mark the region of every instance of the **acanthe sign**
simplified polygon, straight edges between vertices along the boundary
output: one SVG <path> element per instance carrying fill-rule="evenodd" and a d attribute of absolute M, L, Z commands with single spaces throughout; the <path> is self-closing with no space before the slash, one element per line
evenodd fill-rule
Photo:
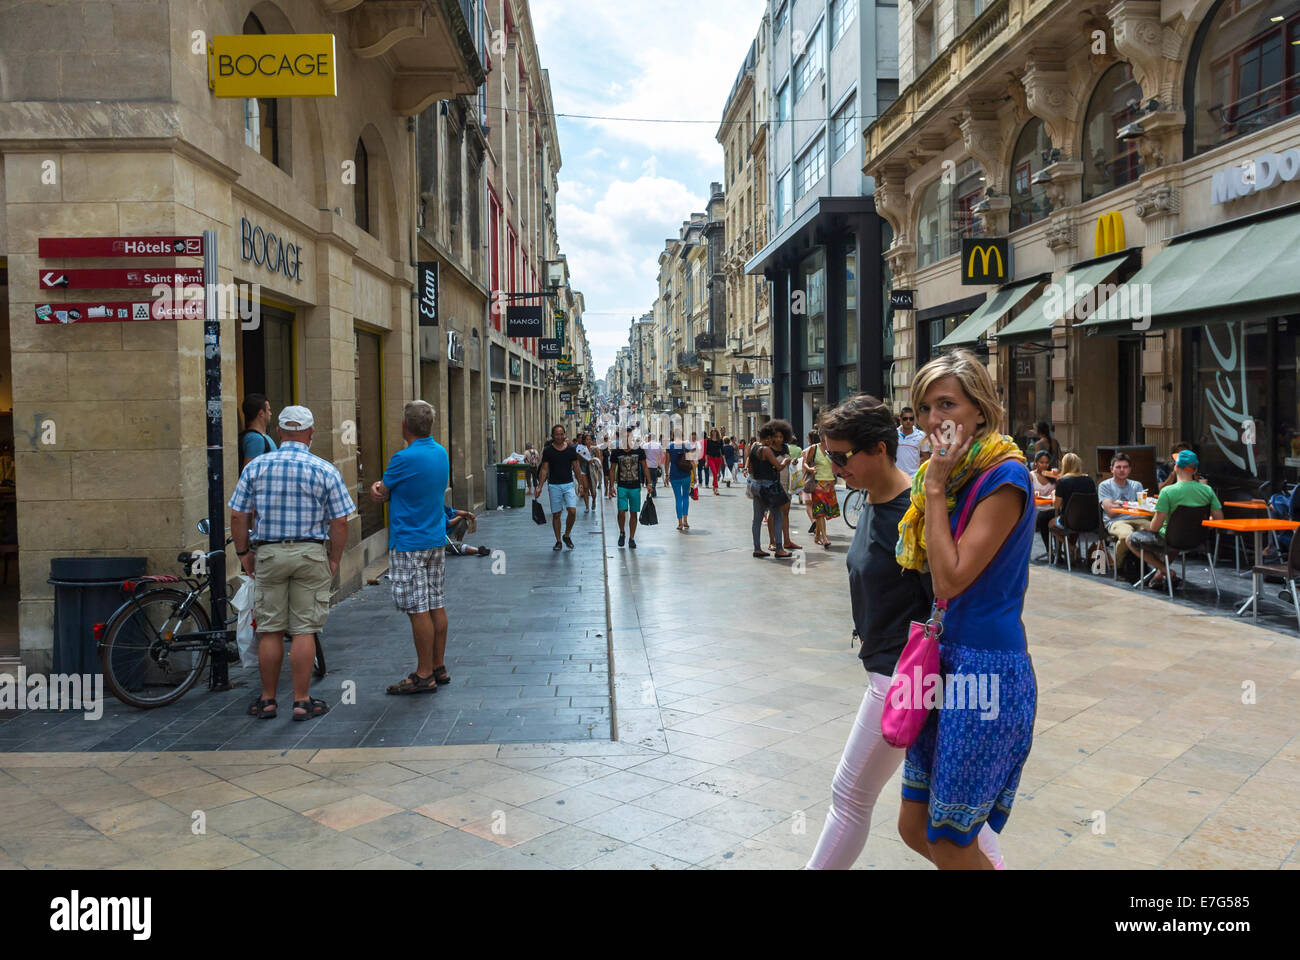
<path fill-rule="evenodd" d="M 255 34 L 251 35 L 222 35 L 213 37 L 209 58 L 209 85 L 215 96 L 226 98 L 333 97 L 337 95 L 335 40 L 334 34 Z"/>

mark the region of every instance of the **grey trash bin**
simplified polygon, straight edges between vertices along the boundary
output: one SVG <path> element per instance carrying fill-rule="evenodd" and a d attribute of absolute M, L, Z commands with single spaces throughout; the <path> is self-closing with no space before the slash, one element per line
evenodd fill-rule
<path fill-rule="evenodd" d="M 55 588 L 53 673 L 101 673 L 93 630 L 96 623 L 104 622 L 126 599 L 120 587 L 122 581 L 146 575 L 147 557 L 85 557 L 81 558 L 52 558 L 50 582 Z"/>

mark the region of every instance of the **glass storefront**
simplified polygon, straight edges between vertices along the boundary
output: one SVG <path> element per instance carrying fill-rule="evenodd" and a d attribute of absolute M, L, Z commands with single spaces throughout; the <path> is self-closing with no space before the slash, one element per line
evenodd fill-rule
<path fill-rule="evenodd" d="M 1271 492 L 1279 491 L 1284 480 L 1294 480 L 1300 461 L 1300 409 L 1297 405 L 1297 372 L 1300 368 L 1300 315 L 1284 318 L 1209 325 L 1187 329 L 1184 334 L 1184 411 L 1187 422 L 1181 437 L 1195 446 L 1201 459 L 1201 471 L 1222 495 L 1238 491 L 1254 495 L 1265 481 L 1271 482 Z"/>
<path fill-rule="evenodd" d="M 357 483 L 354 498 L 361 520 L 361 534 L 364 538 L 384 529 L 384 504 L 374 502 L 368 492 L 370 486 L 383 475 L 384 466 L 382 452 L 381 340 L 379 336 L 358 330 L 355 334 L 355 375 Z"/>
<path fill-rule="evenodd" d="M 1034 436 L 1034 425 L 1041 420 L 1052 420 L 1051 411 L 1052 395 L 1051 391 L 1050 368 L 1051 352 L 1044 350 L 1038 351 L 1018 350 L 1013 353 L 1010 421 L 1006 426 L 1017 438 Z"/>
<path fill-rule="evenodd" d="M 259 321 L 253 329 L 239 329 L 237 344 L 237 387 L 240 400 L 252 393 L 261 393 L 267 397 L 274 415 L 295 401 L 294 378 L 294 314 L 262 303 L 254 304 Z M 246 303 L 241 305 L 241 313 L 248 312 Z"/>
<path fill-rule="evenodd" d="M 801 360 L 801 369 L 806 370 L 825 367 L 825 253 L 823 249 L 818 249 L 804 258 L 800 266 L 801 284 L 805 297 L 804 305 L 806 310 Z"/>

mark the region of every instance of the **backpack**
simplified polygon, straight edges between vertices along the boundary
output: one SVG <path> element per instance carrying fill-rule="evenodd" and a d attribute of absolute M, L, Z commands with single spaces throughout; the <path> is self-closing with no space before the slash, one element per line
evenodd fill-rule
<path fill-rule="evenodd" d="M 246 436 L 252 433 L 256 433 L 262 439 L 264 446 L 262 454 L 273 452 L 269 439 L 265 435 L 253 430 L 244 430 L 239 433 L 237 440 L 240 460 L 242 461 L 244 456 L 244 440 Z"/>

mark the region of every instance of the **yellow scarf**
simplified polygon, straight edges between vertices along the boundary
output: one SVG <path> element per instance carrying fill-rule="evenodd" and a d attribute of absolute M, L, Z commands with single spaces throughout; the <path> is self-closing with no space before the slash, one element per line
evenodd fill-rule
<path fill-rule="evenodd" d="M 1011 436 L 992 434 L 975 442 L 947 480 L 945 492 L 949 517 L 955 509 L 957 494 L 968 482 L 988 468 L 1005 460 L 1018 460 L 1023 463 L 1027 460 Z M 921 465 L 914 476 L 911 492 L 911 505 L 898 525 L 899 537 L 896 549 L 896 561 L 905 569 L 924 571 L 928 568 L 925 535 L 925 502 L 924 483 L 929 461 Z"/>

